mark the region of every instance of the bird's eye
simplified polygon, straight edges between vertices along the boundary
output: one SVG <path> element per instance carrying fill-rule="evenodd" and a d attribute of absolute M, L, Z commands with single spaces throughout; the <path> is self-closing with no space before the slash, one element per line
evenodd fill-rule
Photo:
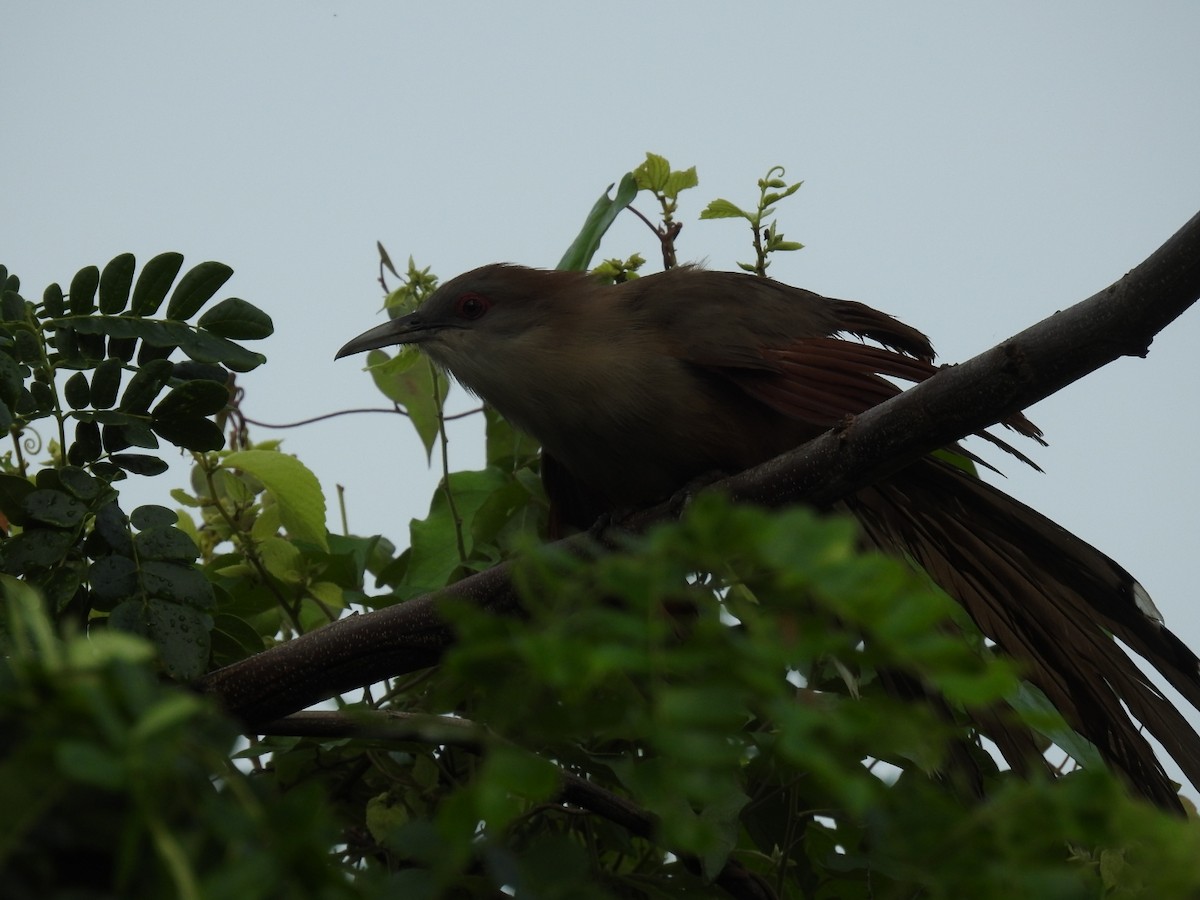
<path fill-rule="evenodd" d="M 483 316 L 489 310 L 491 303 L 487 298 L 477 293 L 465 293 L 458 298 L 455 303 L 455 312 L 461 319 L 474 320 Z"/>

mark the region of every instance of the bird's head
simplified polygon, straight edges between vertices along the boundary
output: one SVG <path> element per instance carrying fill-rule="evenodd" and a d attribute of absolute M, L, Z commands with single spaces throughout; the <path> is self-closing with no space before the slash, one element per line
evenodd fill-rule
<path fill-rule="evenodd" d="M 562 290 L 578 284 L 582 276 L 577 273 L 546 271 L 505 264 L 491 264 L 455 277 L 438 288 L 413 312 L 371 329 L 348 342 L 337 352 L 336 358 L 391 345 L 418 344 L 436 360 L 455 370 L 455 358 L 465 353 L 492 354 L 501 352 L 504 345 L 538 329 L 553 327 L 557 311 L 562 307 Z"/>
<path fill-rule="evenodd" d="M 535 374 L 542 383 L 553 383 L 556 365 L 568 365 L 573 355 L 564 351 L 573 343 L 573 324 L 589 289 L 599 285 L 582 273 L 541 270 L 505 264 L 490 264 L 456 277 L 439 287 L 413 312 L 367 331 L 342 346 L 336 358 L 392 345 L 415 344 L 470 390 L 503 409 L 505 396 L 512 389 L 530 389 L 527 383 Z"/>

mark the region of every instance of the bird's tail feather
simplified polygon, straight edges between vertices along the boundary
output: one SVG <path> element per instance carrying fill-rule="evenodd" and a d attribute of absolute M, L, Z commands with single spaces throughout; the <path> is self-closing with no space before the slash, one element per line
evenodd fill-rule
<path fill-rule="evenodd" d="M 860 492 L 845 502 L 872 542 L 885 550 L 912 558 L 944 590 L 961 603 L 983 633 L 1024 668 L 1025 677 L 1043 691 L 1074 729 L 1093 743 L 1110 766 L 1123 773 L 1137 790 L 1160 805 L 1179 806 L 1174 788 L 1138 724 L 1155 737 L 1193 783 L 1200 784 L 1200 738 L 1171 700 L 1157 688 L 1120 644 L 1138 653 L 1193 705 L 1200 709 L 1200 661 L 1163 623 L 1148 596 L 1131 575 L 1104 554 L 1035 511 L 959 469 L 929 457 Z"/>

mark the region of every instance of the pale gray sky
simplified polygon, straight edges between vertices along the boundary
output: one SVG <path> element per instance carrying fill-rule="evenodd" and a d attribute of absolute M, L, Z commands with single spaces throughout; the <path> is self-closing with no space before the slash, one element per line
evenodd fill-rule
<path fill-rule="evenodd" d="M 750 205 L 756 179 L 777 162 L 806 186 L 780 209 L 784 233 L 809 247 L 776 262 L 771 273 L 784 281 L 882 308 L 931 334 L 944 361 L 962 360 L 1119 278 L 1200 209 L 1200 4 L 1192 2 L 822 3 L 566 3 L 212 2 L 188 5 L 147 2 L 8 3 L 0 30 L 0 261 L 21 276 L 29 293 L 127 250 L 143 261 L 164 249 L 228 263 L 237 271 L 226 290 L 268 310 L 278 331 L 262 348 L 270 364 L 245 378 L 247 415 L 276 423 L 380 402 L 358 360 L 332 361 L 342 342 L 380 320 L 374 242 L 381 239 L 399 263 L 410 253 L 444 277 L 492 260 L 553 266 L 598 194 L 651 150 L 699 171 L 700 187 L 684 200 L 681 256 L 726 269 L 748 256 L 746 236 L 734 222 L 695 222 L 699 208 L 717 195 Z M 1030 410 L 1052 445 L 1032 452 L 1048 474 L 1025 472 L 1005 458 L 1008 490 L 1113 555 L 1144 582 L 1176 631 L 1200 648 L 1194 561 L 1200 530 L 1200 476 L 1191 460 L 1200 441 L 1200 312 L 1192 310 L 1157 339 L 1147 360 L 1122 360 Z M 417 440 L 402 420 L 344 417 L 285 434 L 287 447 L 316 471 L 334 509 L 335 483 L 346 485 L 351 529 L 406 541 L 408 519 L 423 515 L 433 483 Z M 602 253 L 656 257 L 650 235 L 630 218 L 614 230 Z M 456 468 L 478 465 L 470 429 L 459 429 L 451 448 Z M 138 502 L 165 501 L 182 474 L 147 481 Z"/>

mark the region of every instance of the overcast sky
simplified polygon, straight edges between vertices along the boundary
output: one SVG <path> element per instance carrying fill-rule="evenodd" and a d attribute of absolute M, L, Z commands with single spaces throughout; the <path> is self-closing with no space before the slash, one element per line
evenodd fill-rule
<path fill-rule="evenodd" d="M 771 273 L 786 282 L 882 308 L 931 334 L 943 361 L 962 360 L 1121 277 L 1200 209 L 1200 2 L 666 3 L 214 2 L 10 3 L 0 31 L 0 261 L 22 277 L 27 295 L 128 250 L 144 261 L 164 249 L 228 263 L 237 273 L 225 289 L 269 311 L 277 333 L 262 346 L 269 365 L 243 378 L 248 416 L 277 423 L 381 402 L 358 359 L 332 361 L 342 342 L 381 320 L 375 241 L 382 240 L 398 263 L 411 255 L 444 277 L 497 259 L 552 267 L 600 192 L 652 150 L 699 172 L 701 186 L 683 201 L 680 256 L 724 269 L 749 256 L 747 236 L 735 222 L 695 222 L 699 208 L 718 195 L 751 206 L 757 178 L 776 163 L 806 186 L 780 209 L 782 230 L 808 248 L 777 260 Z M 1143 581 L 1175 629 L 1200 649 L 1195 566 L 1200 523 L 1200 477 L 1192 460 L 1200 441 L 1200 311 L 1192 310 L 1157 339 L 1147 360 L 1121 360 L 1030 410 L 1052 445 L 1030 451 L 1047 471 L 1039 476 L 1004 458 L 1008 490 L 1114 556 Z M 417 440 L 402 419 L 358 415 L 281 433 L 286 446 L 317 472 L 335 510 L 335 484 L 346 486 L 351 529 L 407 542 L 407 520 L 424 514 L 433 483 Z M 657 258 L 649 233 L 630 218 L 615 228 L 602 253 Z M 468 427 L 451 444 L 455 468 L 477 467 L 481 458 Z M 166 502 L 183 469 L 147 482 L 136 502 Z"/>

